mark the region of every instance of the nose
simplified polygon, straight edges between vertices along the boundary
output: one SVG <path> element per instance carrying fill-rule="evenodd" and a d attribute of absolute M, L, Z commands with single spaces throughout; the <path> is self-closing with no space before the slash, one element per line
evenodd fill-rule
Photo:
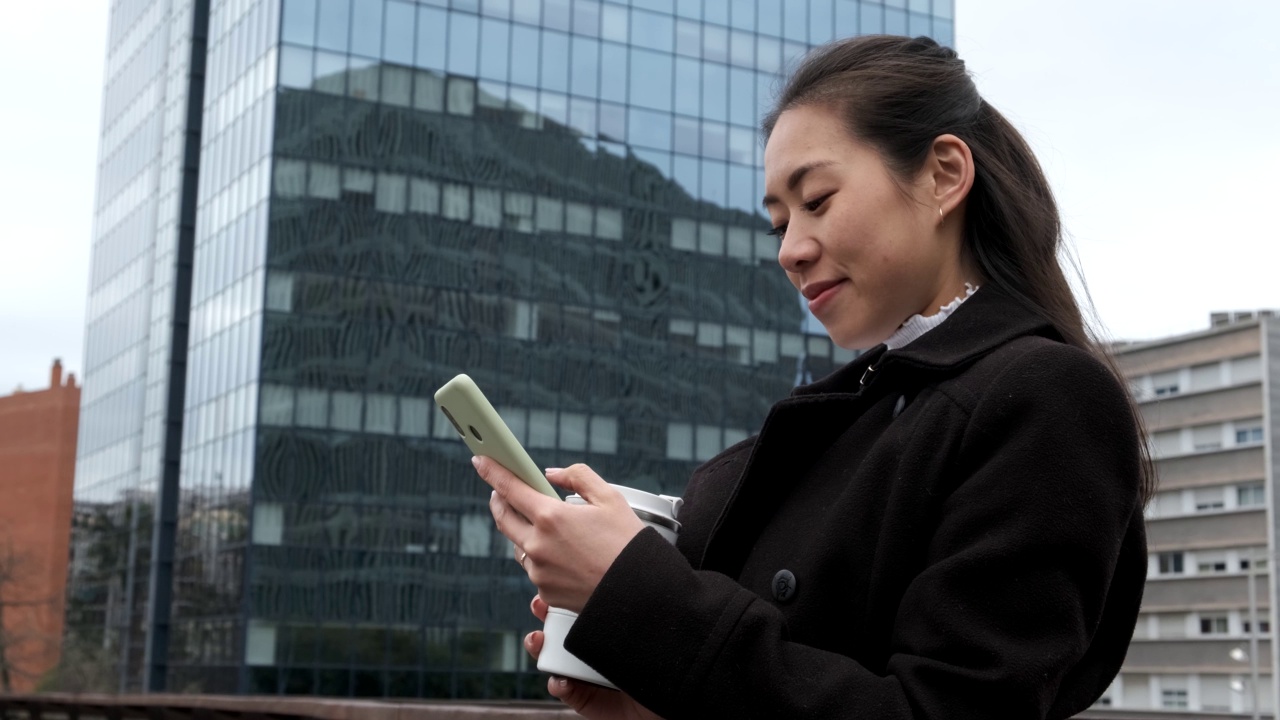
<path fill-rule="evenodd" d="M 821 251 L 821 245 L 797 223 L 788 223 L 788 227 L 780 244 L 778 254 L 778 262 L 781 267 L 788 272 L 797 273 L 817 260 Z"/>

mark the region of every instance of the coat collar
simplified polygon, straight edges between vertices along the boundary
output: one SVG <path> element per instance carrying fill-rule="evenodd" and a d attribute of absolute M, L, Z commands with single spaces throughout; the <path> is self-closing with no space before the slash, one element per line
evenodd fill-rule
<path fill-rule="evenodd" d="M 819 458 L 865 409 L 892 390 L 904 390 L 904 383 L 927 383 L 965 367 L 1005 343 L 1022 336 L 1037 335 L 1061 340 L 1059 335 L 1046 320 L 997 286 L 987 282 L 945 321 L 905 347 L 890 351 L 880 344 L 822 380 L 796 389 L 772 409 L 705 547 L 701 567 L 736 576 L 780 497 L 791 488 L 777 480 L 808 472 L 809 464 Z M 887 374 L 898 377 L 894 382 L 868 383 L 864 393 L 862 379 L 868 367 L 875 366 L 875 379 Z"/>
<path fill-rule="evenodd" d="M 793 397 L 816 395 L 856 393 L 868 368 L 874 366 L 877 372 L 887 367 L 902 365 L 921 370 L 947 370 L 965 366 L 1007 342 L 1022 336 L 1042 336 L 1061 341 L 1061 336 L 1046 319 L 1010 294 L 1007 290 L 988 282 L 964 302 L 943 322 L 903 348 L 889 350 L 882 344 L 870 349 L 842 368 L 820 380 L 797 388 L 792 393 Z"/>

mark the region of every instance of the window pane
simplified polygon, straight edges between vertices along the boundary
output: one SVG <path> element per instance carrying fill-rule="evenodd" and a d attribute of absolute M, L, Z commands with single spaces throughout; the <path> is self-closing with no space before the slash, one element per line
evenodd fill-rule
<path fill-rule="evenodd" d="M 477 65 L 479 34 L 479 21 L 477 17 L 460 13 L 453 13 L 450 19 L 449 54 L 448 70 L 452 73 L 472 77 L 477 76 Z"/>
<path fill-rule="evenodd" d="M 507 79 L 509 60 L 510 34 L 510 26 L 507 22 L 484 19 L 481 24 L 481 31 L 480 76 L 487 79 L 503 81 Z"/>
<path fill-rule="evenodd" d="M 313 54 L 310 49 L 287 46 L 281 46 L 279 81 L 281 86 L 304 89 L 309 89 L 313 81 Z"/>
<path fill-rule="evenodd" d="M 728 79 L 728 70 L 727 66 L 709 63 L 703 65 L 702 84 L 702 113 L 706 118 L 723 122 L 727 121 L 728 101 L 727 93 Z"/>
<path fill-rule="evenodd" d="M 418 71 L 415 76 L 413 96 L 414 108 L 435 112 L 444 111 L 444 78 L 431 72 Z"/>
<path fill-rule="evenodd" d="M 587 446 L 587 416 L 580 413 L 560 412 L 560 425 L 559 448 L 567 450 L 584 451 Z"/>
<path fill-rule="evenodd" d="M 538 71 L 540 34 L 537 29 L 517 25 L 512 28 L 511 35 L 511 78 L 513 82 L 533 87 L 538 84 Z"/>
<path fill-rule="evenodd" d="M 479 226 L 495 228 L 502 227 L 501 191 L 494 189 L 477 187 L 474 192 L 473 199 L 473 223 Z"/>
<path fill-rule="evenodd" d="M 314 43 L 317 18 L 316 0 L 285 0 L 281 20 L 282 42 L 295 43 L 309 46 Z"/>
<path fill-rule="evenodd" d="M 447 44 L 447 14 L 443 11 L 433 8 L 419 7 L 418 12 L 416 57 L 415 64 L 420 67 L 444 71 L 446 66 L 445 55 Z"/>
<path fill-rule="evenodd" d="M 415 178 L 411 178 L 409 186 L 409 203 L 408 208 L 410 212 L 429 214 L 439 214 L 439 207 L 440 188 L 438 183 L 430 180 Z"/>
<path fill-rule="evenodd" d="M 373 433 L 394 434 L 396 427 L 396 412 L 397 408 L 395 395 L 371 394 L 367 396 L 365 410 L 365 431 Z"/>
<path fill-rule="evenodd" d="M 569 36 L 560 32 L 544 31 L 542 35 L 541 60 L 541 84 L 544 89 L 560 92 L 568 92 L 569 58 Z"/>
<path fill-rule="evenodd" d="M 382 15 L 382 2 L 378 0 L 374 2 L 364 2 L 359 4 L 357 12 L 352 14 L 351 43 L 351 49 L 352 53 L 372 58 L 380 57 L 381 53 L 383 20 Z"/>
<path fill-rule="evenodd" d="M 324 428 L 328 426 L 328 403 L 329 397 L 327 392 L 323 390 L 300 388 L 297 392 L 296 406 L 297 410 L 296 423 L 302 427 Z"/>
<path fill-rule="evenodd" d="M 623 46 L 608 43 L 604 43 L 601 50 L 601 60 L 600 65 L 602 73 L 600 95 L 602 99 L 615 102 L 627 102 L 627 74 L 628 54 L 627 49 Z"/>
<path fill-rule="evenodd" d="M 631 12 L 631 43 L 637 46 L 670 53 L 673 49 L 674 33 L 674 19 L 668 15 L 662 15 L 633 8 Z"/>
<path fill-rule="evenodd" d="M 670 111 L 672 106 L 671 96 L 673 61 L 671 56 L 650 51 L 637 49 L 631 51 L 630 82 L 630 99 L 632 104 L 656 110 Z"/>
<path fill-rule="evenodd" d="M 332 395 L 332 410 L 331 427 L 341 430 L 354 431 L 360 430 L 362 421 L 363 401 L 363 396 L 359 393 L 336 391 Z"/>
<path fill-rule="evenodd" d="M 575 37 L 572 44 L 571 89 L 574 94 L 592 97 L 597 96 L 599 80 L 599 57 L 600 45 L 598 41 L 585 38 Z"/>
<path fill-rule="evenodd" d="M 411 106 L 412 86 L 412 69 L 387 65 L 382 68 L 382 87 L 381 98 L 386 103 L 403 107 Z"/>
<path fill-rule="evenodd" d="M 343 95 L 346 91 L 346 77 L 347 59 L 346 55 L 324 52 L 317 52 L 315 60 L 315 73 L 316 77 L 313 87 L 318 91 L 336 95 Z"/>
<path fill-rule="evenodd" d="M 401 397 L 399 401 L 399 433 L 404 436 L 421 437 L 427 437 L 431 411 L 428 400 L 421 398 Z M 448 427 L 448 421 L 441 417 L 440 421 Z M 452 427 L 448 428 L 452 433 Z"/>
<path fill-rule="evenodd" d="M 391 62 L 409 65 L 413 64 L 414 30 L 414 6 L 408 3 L 392 0 L 387 4 L 386 11 L 382 57 Z"/>
<path fill-rule="evenodd" d="M 668 114 L 634 108 L 629 112 L 630 143 L 644 147 L 665 150 L 671 150 L 671 119 Z"/>
<path fill-rule="evenodd" d="M 538 231 L 559 232 L 563 230 L 563 203 L 556 199 L 543 196 L 538 196 L 536 203 L 536 221 Z"/>
<path fill-rule="evenodd" d="M 598 453 L 612 454 L 617 452 L 617 418 L 601 416 L 592 416 L 590 423 L 590 451 Z"/>
<path fill-rule="evenodd" d="M 317 47 L 329 50 L 344 52 L 348 49 L 348 41 L 350 10 L 350 0 L 319 0 L 319 9 L 316 42 Z"/>
<path fill-rule="evenodd" d="M 605 39 L 623 43 L 628 42 L 628 10 L 606 2 L 601 8 L 601 37 Z"/>
<path fill-rule="evenodd" d="M 406 192 L 407 178 L 403 175 L 387 173 L 378 173 L 377 186 L 375 196 L 375 209 L 383 212 L 402 213 L 406 211 Z"/>

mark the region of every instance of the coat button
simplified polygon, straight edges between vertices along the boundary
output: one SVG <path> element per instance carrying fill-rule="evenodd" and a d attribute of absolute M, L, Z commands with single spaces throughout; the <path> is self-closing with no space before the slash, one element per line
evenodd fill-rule
<path fill-rule="evenodd" d="M 774 598 L 780 602 L 788 602 L 793 598 L 797 588 L 797 582 L 793 573 L 788 570 L 784 569 L 777 572 L 773 580 L 772 587 Z"/>
<path fill-rule="evenodd" d="M 905 396 L 900 396 L 897 401 L 893 409 L 892 414 L 892 418 L 897 418 L 901 413 L 905 407 L 906 403 Z"/>

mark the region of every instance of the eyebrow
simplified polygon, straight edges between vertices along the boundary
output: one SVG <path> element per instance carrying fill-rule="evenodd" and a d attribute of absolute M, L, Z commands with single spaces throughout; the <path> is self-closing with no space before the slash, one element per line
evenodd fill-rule
<path fill-rule="evenodd" d="M 806 174 L 813 170 L 834 164 L 833 160 L 823 160 L 802 165 L 791 172 L 786 181 L 786 187 L 788 191 L 794 190 L 802 180 Z M 773 195 L 766 194 L 762 201 L 763 206 L 767 207 L 771 205 L 780 203 L 780 199 Z"/>

